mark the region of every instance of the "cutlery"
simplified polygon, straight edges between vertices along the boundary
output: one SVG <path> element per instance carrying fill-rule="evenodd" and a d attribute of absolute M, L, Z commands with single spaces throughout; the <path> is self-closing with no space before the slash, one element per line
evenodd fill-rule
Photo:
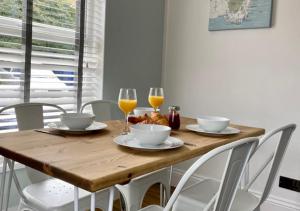
<path fill-rule="evenodd" d="M 198 146 L 196 144 L 188 143 L 189 142 L 184 142 L 184 145 L 189 146 Z"/>
<path fill-rule="evenodd" d="M 47 134 L 54 135 L 64 137 L 65 137 L 65 135 L 58 133 L 44 130 L 36 129 L 33 131 Z"/>

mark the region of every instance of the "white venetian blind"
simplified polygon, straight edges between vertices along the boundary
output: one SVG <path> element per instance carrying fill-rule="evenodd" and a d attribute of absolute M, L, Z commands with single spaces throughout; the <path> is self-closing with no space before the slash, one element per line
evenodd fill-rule
<path fill-rule="evenodd" d="M 105 11 L 105 0 L 99 0 L 95 1 L 91 0 L 87 0 L 86 9 L 87 7 L 86 14 L 85 37 L 84 59 L 83 72 L 83 83 L 82 102 L 85 103 L 94 100 L 103 98 L 101 93 L 103 93 L 98 90 L 102 90 L 103 68 L 104 49 Z"/>
<path fill-rule="evenodd" d="M 75 110 L 76 106 L 77 78 L 77 61 L 75 48 L 76 20 L 77 13 L 75 0 L 65 0 L 61 1 L 57 0 L 33 0 L 32 27 L 32 50 L 31 69 L 30 102 L 41 102 L 57 104 L 68 110 Z"/>
<path fill-rule="evenodd" d="M 80 6 L 81 0 L 32 0 L 33 5 L 32 16 L 32 40 L 31 61 L 25 62 L 31 62 L 30 77 L 30 102 L 42 102 L 56 104 L 64 108 L 68 111 L 76 111 L 78 101 L 77 96 L 78 92 L 82 93 L 82 103 L 101 98 L 103 61 L 104 37 L 105 0 L 86 0 L 85 9 L 85 23 L 83 65 L 83 72 L 82 76 L 78 75 L 79 47 L 80 15 L 82 11 Z M 26 0 L 0 0 L 0 6 L 10 8 L 1 13 L 1 7 L 0 11 L 0 107 L 11 105 L 17 103 L 24 102 L 24 74 L 28 74 L 24 68 L 25 61 L 24 38 L 22 42 L 22 21 L 24 13 L 23 5 Z M 14 115 L 0 115 L 0 130 L 15 129 Z M 57 118 L 57 113 L 50 111 L 46 113 L 48 121 Z M 82 89 L 78 85 L 79 76 L 82 77 Z"/>
<path fill-rule="evenodd" d="M 24 70 L 24 49 L 22 43 L 22 4 L 18 4 L 16 0 L 1 0 L 0 3 L 0 109 L 8 105 L 13 104 L 19 103 L 23 101 L 23 92 Z M 16 128 L 16 124 L 14 115 L 0 115 L 0 130 L 10 131 Z"/>

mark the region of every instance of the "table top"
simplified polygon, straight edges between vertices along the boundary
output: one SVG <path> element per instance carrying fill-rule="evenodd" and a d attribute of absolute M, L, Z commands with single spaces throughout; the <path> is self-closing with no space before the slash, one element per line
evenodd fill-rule
<path fill-rule="evenodd" d="M 181 129 L 170 134 L 190 144 L 177 149 L 157 152 L 148 152 L 135 150 L 119 146 L 113 142 L 113 138 L 119 135 L 124 123 L 120 121 L 107 121 L 108 128 L 97 133 L 93 134 L 78 136 L 70 135 L 63 137 L 36 132 L 32 130 L 10 133 L 0 134 L 0 154 L 8 158 L 45 173 L 46 174 L 65 181 L 86 190 L 93 192 L 109 187 L 115 184 L 123 184 L 128 182 L 133 178 L 158 170 L 201 155 L 219 146 L 247 137 L 259 136 L 265 133 L 264 129 L 235 125 L 232 126 L 241 130 L 241 134 L 219 137 L 210 137 L 191 132 L 185 129 L 185 125 L 196 123 L 196 120 L 188 118 L 181 118 Z"/>

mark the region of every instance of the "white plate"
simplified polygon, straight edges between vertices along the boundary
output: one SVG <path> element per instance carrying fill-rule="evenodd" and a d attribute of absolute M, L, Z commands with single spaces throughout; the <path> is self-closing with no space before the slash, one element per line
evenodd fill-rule
<path fill-rule="evenodd" d="M 240 130 L 232 127 L 228 127 L 225 129 L 219 132 L 210 132 L 203 130 L 205 129 L 200 128 L 198 124 L 191 124 L 186 126 L 186 129 L 196 132 L 204 134 L 204 135 L 217 136 L 232 135 L 240 133 Z"/>
<path fill-rule="evenodd" d="M 84 129 L 70 129 L 66 126 L 61 124 L 62 123 L 52 123 L 48 124 L 49 128 L 56 130 L 63 131 L 61 132 L 72 134 L 83 134 L 90 133 L 92 132 L 101 130 L 107 127 L 107 124 L 99 122 L 93 122 L 88 128 Z"/>
<path fill-rule="evenodd" d="M 157 151 L 173 149 L 178 148 L 184 145 L 184 142 L 181 140 L 177 138 L 173 137 L 169 137 L 163 144 L 159 145 L 141 145 L 137 142 L 139 141 L 131 135 L 123 135 L 116 137 L 114 140 L 115 143 L 122 146 L 135 149 L 146 151 Z"/>

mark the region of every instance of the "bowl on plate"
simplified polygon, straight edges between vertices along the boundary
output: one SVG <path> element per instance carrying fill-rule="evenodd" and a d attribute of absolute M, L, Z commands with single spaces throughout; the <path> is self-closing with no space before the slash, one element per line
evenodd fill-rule
<path fill-rule="evenodd" d="M 68 127 L 69 129 L 78 130 L 83 130 L 87 128 L 94 122 L 95 118 L 95 116 L 91 114 L 87 113 L 66 113 L 60 115 L 61 121 L 61 123 Z"/>
<path fill-rule="evenodd" d="M 169 136 L 171 131 L 171 128 L 167 126 L 151 124 L 135 124 L 137 125 L 132 125 L 130 128 L 131 133 L 138 141 L 141 145 L 159 145 L 163 143 Z"/>
<path fill-rule="evenodd" d="M 210 116 L 199 116 L 197 119 L 197 120 L 199 127 L 208 132 L 219 132 L 225 129 L 229 126 L 230 121 L 229 119 L 224 117 Z"/>
<path fill-rule="evenodd" d="M 137 116 L 144 116 L 146 114 L 149 116 L 151 116 L 151 113 L 155 111 L 154 110 L 152 107 L 138 107 L 134 109 L 134 115 Z"/>

